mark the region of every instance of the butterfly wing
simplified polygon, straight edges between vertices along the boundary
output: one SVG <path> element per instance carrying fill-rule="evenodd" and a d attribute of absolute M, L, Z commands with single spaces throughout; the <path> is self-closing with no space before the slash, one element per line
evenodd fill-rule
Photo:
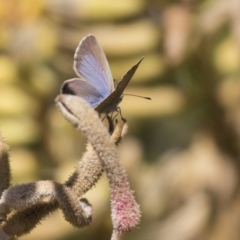
<path fill-rule="evenodd" d="M 139 65 L 143 59 L 143 57 L 123 76 L 123 78 L 119 82 L 117 85 L 115 90 L 95 108 L 98 112 L 105 112 L 107 113 L 116 110 L 116 109 L 118 105 L 121 101 L 123 92 L 131 79 L 136 71 Z"/>
<path fill-rule="evenodd" d="M 93 35 L 88 35 L 82 39 L 79 44 L 75 52 L 73 66 L 74 70 L 79 77 L 84 79 L 91 85 L 105 98 L 114 90 L 114 86 L 112 76 L 108 62 L 104 53 L 101 47 L 98 43 L 96 39 Z"/>
<path fill-rule="evenodd" d="M 129 70 L 128 71 L 123 77 L 121 81 L 120 80 L 116 87 L 116 91 L 118 92 L 119 96 L 120 97 L 128 84 L 136 71 L 139 65 L 140 64 L 144 57 L 143 57 Z"/>
<path fill-rule="evenodd" d="M 80 97 L 84 99 L 94 108 L 101 102 L 104 98 L 99 92 L 96 88 L 83 79 L 81 78 L 73 78 L 75 79 L 71 79 L 64 81 L 63 85 L 61 86 L 60 93 L 62 94 L 66 94 L 75 95 Z"/>

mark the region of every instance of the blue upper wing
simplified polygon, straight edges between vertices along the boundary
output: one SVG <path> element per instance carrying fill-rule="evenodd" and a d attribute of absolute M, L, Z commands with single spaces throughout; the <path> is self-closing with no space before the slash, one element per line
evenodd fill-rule
<path fill-rule="evenodd" d="M 73 66 L 74 70 L 79 77 L 85 79 L 88 83 L 90 85 L 96 90 L 103 99 L 107 97 L 114 89 L 114 86 L 112 76 L 108 62 L 104 53 L 101 47 L 98 43 L 96 39 L 93 35 L 88 35 L 82 39 L 77 48 L 75 52 L 74 58 L 74 62 Z"/>

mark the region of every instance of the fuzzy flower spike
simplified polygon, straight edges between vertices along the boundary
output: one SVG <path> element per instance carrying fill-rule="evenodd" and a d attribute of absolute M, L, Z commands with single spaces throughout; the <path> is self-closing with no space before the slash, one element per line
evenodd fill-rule
<path fill-rule="evenodd" d="M 90 106 L 87 102 L 80 98 L 72 95 L 59 95 L 56 99 L 56 103 L 65 118 L 84 134 L 88 139 L 99 158 L 104 169 L 107 175 L 110 187 L 111 203 L 112 219 L 114 231 L 113 231 L 112 240 L 119 240 L 123 234 L 132 230 L 139 222 L 141 214 L 140 213 L 139 206 L 136 202 L 133 193 L 130 189 L 125 170 L 122 166 L 115 144 L 111 139 L 107 130 L 104 126 L 97 114 Z"/>

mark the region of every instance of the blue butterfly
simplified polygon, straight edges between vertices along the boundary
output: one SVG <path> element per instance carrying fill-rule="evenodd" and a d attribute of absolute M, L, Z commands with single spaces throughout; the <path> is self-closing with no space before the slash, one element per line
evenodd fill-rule
<path fill-rule="evenodd" d="M 73 68 L 78 77 L 64 81 L 64 82 L 60 90 L 62 94 L 70 94 L 78 96 L 86 100 L 97 112 L 107 114 L 114 111 L 118 110 L 118 104 L 122 101 L 123 97 L 123 92 L 126 87 L 137 69 L 143 58 L 140 59 L 123 77 L 121 81 L 119 81 L 115 89 L 114 83 L 109 65 L 105 55 L 101 47 L 98 43 L 96 39 L 93 35 L 86 35 L 80 42 L 76 50 L 74 55 L 74 59 Z"/>

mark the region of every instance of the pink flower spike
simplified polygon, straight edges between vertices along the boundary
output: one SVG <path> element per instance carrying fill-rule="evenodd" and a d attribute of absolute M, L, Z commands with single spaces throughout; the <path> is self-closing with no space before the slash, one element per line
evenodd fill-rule
<path fill-rule="evenodd" d="M 126 189 L 122 188 L 121 194 L 117 193 L 113 193 L 112 196 L 111 202 L 112 214 L 113 226 L 115 230 L 116 231 L 121 234 L 131 231 L 132 229 L 136 227 L 140 220 L 141 215 L 139 207 L 134 198 L 133 193 L 129 188 Z"/>

